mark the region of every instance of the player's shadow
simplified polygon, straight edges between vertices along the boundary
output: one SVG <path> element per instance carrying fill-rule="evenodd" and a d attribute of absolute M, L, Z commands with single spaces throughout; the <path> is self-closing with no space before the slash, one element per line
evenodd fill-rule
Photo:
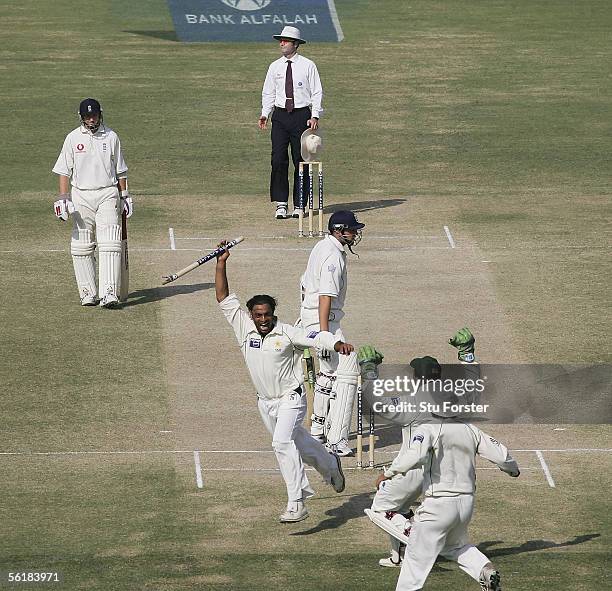
<path fill-rule="evenodd" d="M 188 294 L 200 291 L 214 288 L 214 283 L 197 283 L 199 284 L 163 286 L 138 290 L 131 292 L 127 301 L 121 307 L 125 308 L 142 304 L 150 303 L 174 296 Z"/>
<path fill-rule="evenodd" d="M 322 531 L 336 529 L 352 519 L 364 517 L 365 519 L 364 509 L 371 507 L 374 492 L 369 492 L 352 495 L 345 495 L 343 503 L 339 506 L 331 509 L 324 513 L 330 517 L 325 519 L 313 527 L 309 529 L 289 534 L 296 536 L 303 536 L 315 534 Z M 341 495 L 335 495 L 336 498 Z"/>
<path fill-rule="evenodd" d="M 336 211 L 345 210 L 349 210 L 356 213 L 391 207 L 400 205 L 406 202 L 406 198 L 397 198 L 393 199 L 380 199 L 369 201 L 350 202 L 331 205 L 324 207 L 324 214 L 330 214 Z"/>
<path fill-rule="evenodd" d="M 494 546 L 503 543 L 499 540 L 487 541 L 477 544 L 478 548 L 489 557 L 493 558 L 543 550 L 573 546 L 587 542 L 600 537 L 601 533 L 593 533 L 576 536 L 564 542 L 556 542 L 545 540 L 533 540 L 527 541 L 517 546 L 510 547 L 492 548 Z"/>

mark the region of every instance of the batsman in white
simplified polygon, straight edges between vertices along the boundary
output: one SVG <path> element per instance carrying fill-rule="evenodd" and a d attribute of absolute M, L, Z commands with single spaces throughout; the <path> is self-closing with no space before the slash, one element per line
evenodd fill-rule
<path fill-rule="evenodd" d="M 66 221 L 70 215 L 73 221 L 71 252 L 81 306 L 93 306 L 97 304 L 99 294 L 100 306 L 108 308 L 116 307 L 119 302 L 121 255 L 121 214 L 124 209 L 128 218 L 132 215 L 133 205 L 127 190 L 127 167 L 123 157 L 120 140 L 115 132 L 104 125 L 102 108 L 97 100 L 90 98 L 81 101 L 79 108 L 80 126 L 69 133 L 65 139 L 61 152 L 52 171 L 59 176 L 59 195 L 54 204 L 55 213 L 58 219 Z M 94 251 L 97 243 L 99 256 L 99 293 L 97 288 Z"/>
<path fill-rule="evenodd" d="M 234 330 L 252 381 L 256 389 L 258 409 L 265 426 L 272 436 L 272 445 L 287 489 L 288 501 L 286 509 L 280 516 L 280 522 L 297 522 L 309 517 L 304 501 L 314 494 L 305 472 L 303 461 L 315 468 L 327 483 L 339 493 L 344 490 L 345 482 L 340 459 L 336 454 L 329 453 L 322 444 L 312 438 L 301 424 L 307 410 L 302 363 L 303 350 L 311 347 L 332 349 L 341 354 L 348 364 L 355 357 L 350 355 L 354 347 L 328 332 L 310 331 L 277 321 L 275 314 L 276 300 L 268 295 L 255 295 L 247 303 L 248 312 L 242 309 L 236 295 L 229 292 L 226 263 L 231 253 L 227 250 L 218 255 L 215 276 L 216 298 L 226 318 Z M 225 246 L 226 240 L 218 246 Z"/>
<path fill-rule="evenodd" d="M 354 213 L 350 211 L 338 211 L 331 215 L 328 222 L 328 235 L 316 244 L 310 254 L 306 269 L 301 279 L 301 290 L 302 298 L 299 324 L 306 329 L 328 331 L 340 338 L 345 339 L 339 324 L 344 315 L 343 308 L 347 289 L 346 246 L 350 251 L 361 240 L 361 232 L 365 224 L 358 222 Z M 327 443 L 328 448 L 342 456 L 349 456 L 353 453 L 348 443 L 348 437 L 355 394 L 357 386 L 358 370 L 356 358 L 352 364 L 349 373 L 339 366 L 338 356 L 334 352 L 324 351 L 319 353 L 319 372 L 316 379 L 311 428 L 311 435 L 320 441 Z"/>
<path fill-rule="evenodd" d="M 475 457 L 480 456 L 490 461 L 512 477 L 518 477 L 520 473 L 518 465 L 505 446 L 470 423 L 440 413 L 413 429 L 410 447 L 402 446 L 400 452 L 379 480 L 379 484 L 400 474 L 405 474 L 422 465 L 424 478 L 424 500 L 415 512 L 408 536 L 396 536 L 406 543 L 405 555 L 395 591 L 421 591 L 438 555 L 457 562 L 462 570 L 479 583 L 483 591 L 501 591 L 500 575 L 487 557 L 469 542 L 468 528 L 473 512 L 476 486 Z M 411 362 L 423 375 L 427 375 L 438 362 L 433 358 L 425 357 Z"/>

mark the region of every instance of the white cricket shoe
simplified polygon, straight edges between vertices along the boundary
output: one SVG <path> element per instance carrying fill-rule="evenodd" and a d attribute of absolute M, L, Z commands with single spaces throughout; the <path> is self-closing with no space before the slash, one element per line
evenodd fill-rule
<path fill-rule="evenodd" d="M 114 294 L 110 293 L 104 296 L 102 300 L 100 300 L 100 306 L 108 309 L 115 308 L 119 305 L 119 300 Z"/>
<path fill-rule="evenodd" d="M 288 217 L 287 214 L 287 209 L 286 204 L 277 204 L 276 210 L 275 213 L 275 219 L 285 219 Z"/>
<path fill-rule="evenodd" d="M 402 563 L 402 562 L 401 558 L 398 562 L 394 562 L 391 556 L 390 556 L 386 558 L 382 558 L 378 561 L 379 566 L 396 568 L 401 567 Z"/>
<path fill-rule="evenodd" d="M 345 487 L 345 479 L 342 468 L 340 457 L 335 453 L 331 453 L 333 459 L 336 465 L 332 472 L 331 479 L 331 484 L 335 491 L 335 492 L 340 493 L 344 491 Z"/>
<path fill-rule="evenodd" d="M 279 519 L 281 523 L 292 523 L 301 521 L 307 518 L 309 514 L 303 502 L 304 501 L 297 501 L 295 502 L 289 502 L 286 509 L 284 513 L 282 513 Z"/>
<path fill-rule="evenodd" d="M 490 563 L 484 566 L 480 574 L 479 579 L 479 583 L 482 591 L 502 591 L 499 571 L 497 571 Z"/>
<path fill-rule="evenodd" d="M 81 305 L 84 306 L 96 306 L 97 304 L 97 299 L 95 296 L 91 295 L 86 295 L 81 298 Z"/>
<path fill-rule="evenodd" d="M 334 453 L 341 457 L 349 457 L 354 455 L 353 451 L 349 445 L 347 439 L 342 439 L 336 444 L 331 444 L 327 443 L 326 446 L 331 453 Z"/>
<path fill-rule="evenodd" d="M 300 216 L 300 212 L 303 216 L 304 212 L 305 211 L 301 208 L 296 207 L 293 211 L 291 217 L 294 218 L 299 218 Z"/>

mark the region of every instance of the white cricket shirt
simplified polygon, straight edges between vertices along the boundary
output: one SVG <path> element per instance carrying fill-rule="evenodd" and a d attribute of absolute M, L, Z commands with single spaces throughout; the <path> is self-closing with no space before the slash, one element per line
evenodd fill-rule
<path fill-rule="evenodd" d="M 291 61 L 294 96 L 294 108 L 311 107 L 311 116 L 319 118 L 323 112 L 322 105 L 323 91 L 318 71 L 314 62 L 296 53 L 290 60 L 283 56 L 269 65 L 262 91 L 262 116 L 268 117 L 274 107 L 285 108 L 286 101 L 285 84 L 287 61 Z"/>
<path fill-rule="evenodd" d="M 119 137 L 112 129 L 102 125 L 94 135 L 82 125 L 67 135 L 60 154 L 53 169 L 56 174 L 70 177 L 71 185 L 77 189 L 86 190 L 102 189 L 117 185 L 119 176 L 124 176 L 128 169 L 123 158 Z"/>
<path fill-rule="evenodd" d="M 325 238 L 317 243 L 312 250 L 304 273 L 301 278 L 302 306 L 302 311 L 318 311 L 319 303 L 319 295 L 327 295 L 332 297 L 331 309 L 334 313 L 334 320 L 339 321 L 344 315 L 342 311 L 344 304 L 347 288 L 346 253 L 342 244 L 334 237 L 328 234 Z"/>
<path fill-rule="evenodd" d="M 411 429 L 411 440 L 409 446 L 403 446 L 389 468 L 385 470 L 385 476 L 390 477 L 399 473 L 404 473 L 419 465 L 423 466 L 425 496 L 455 496 L 459 494 L 474 494 L 476 487 L 475 458 L 478 455 L 496 464 L 502 470 L 508 473 L 518 473 L 518 466 L 505 446 L 470 423 L 443 421 L 422 424 Z"/>
<path fill-rule="evenodd" d="M 304 349 L 311 347 L 333 350 L 335 345 L 340 339 L 328 332 L 308 331 L 302 328 L 279 322 L 274 327 L 265 337 L 260 335 L 248 313 L 240 307 L 240 302 L 235 294 L 231 294 L 218 304 L 233 329 L 242 352 L 252 381 L 260 398 L 269 399 L 276 399 L 292 393 L 303 384 L 302 355 Z"/>

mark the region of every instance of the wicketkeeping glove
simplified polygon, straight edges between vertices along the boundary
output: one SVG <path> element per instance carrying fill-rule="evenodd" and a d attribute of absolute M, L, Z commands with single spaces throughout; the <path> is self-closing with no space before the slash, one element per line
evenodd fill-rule
<path fill-rule="evenodd" d="M 384 356 L 372 346 L 368 345 L 359 348 L 358 353 L 358 361 L 362 369 L 365 379 L 374 379 L 378 378 L 378 371 L 376 366 L 383 362 Z"/>
<path fill-rule="evenodd" d="M 449 340 L 449 344 L 457 348 L 458 350 L 458 359 L 462 362 L 471 363 L 475 361 L 474 348 L 475 339 L 471 332 L 468 328 L 462 328 L 455 333 Z"/>

